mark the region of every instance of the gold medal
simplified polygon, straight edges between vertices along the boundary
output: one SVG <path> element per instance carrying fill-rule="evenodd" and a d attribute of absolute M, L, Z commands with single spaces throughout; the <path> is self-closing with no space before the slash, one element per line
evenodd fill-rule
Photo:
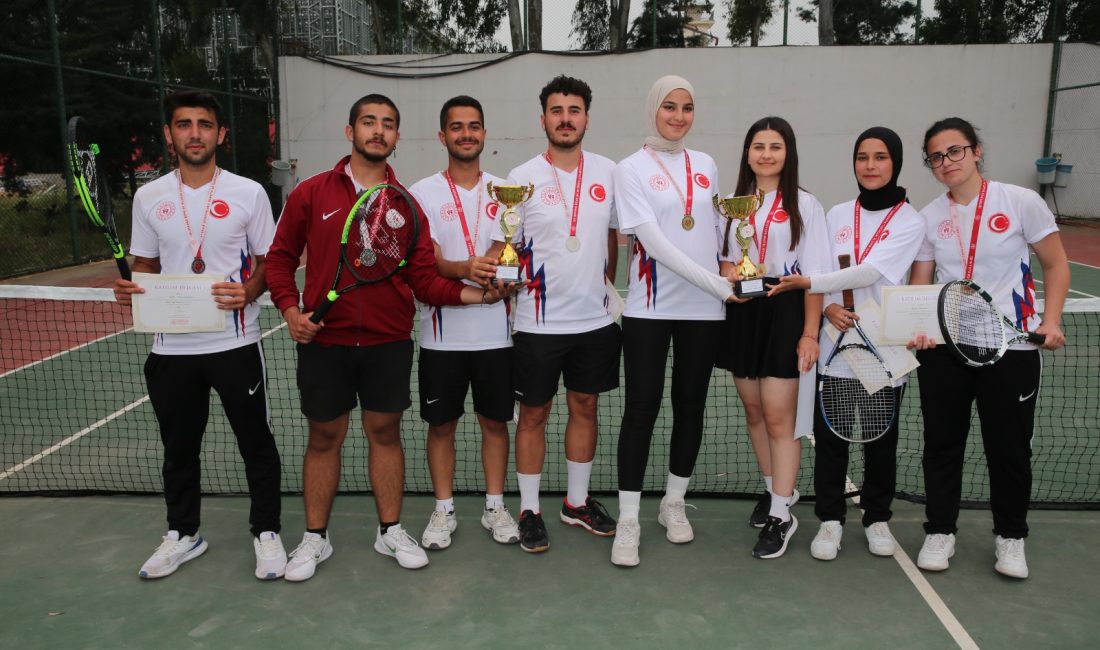
<path fill-rule="evenodd" d="M 684 230 L 688 231 L 692 230 L 695 224 L 694 218 L 689 214 L 684 215 L 681 223 Z"/>

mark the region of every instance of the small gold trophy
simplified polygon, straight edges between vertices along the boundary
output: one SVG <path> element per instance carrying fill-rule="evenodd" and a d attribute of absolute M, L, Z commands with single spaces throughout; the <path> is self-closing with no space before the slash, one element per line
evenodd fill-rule
<path fill-rule="evenodd" d="M 490 181 L 486 184 L 489 196 L 505 206 L 505 210 L 500 219 L 500 224 L 504 237 L 504 247 L 499 258 L 495 278 L 495 282 L 506 283 L 519 281 L 520 271 L 518 254 L 511 243 L 522 220 L 514 206 L 524 202 L 532 196 L 534 191 L 533 183 L 527 186 L 517 185 L 495 185 Z"/>
<path fill-rule="evenodd" d="M 756 230 L 748 218 L 763 204 L 764 194 L 761 190 L 755 194 L 743 196 L 732 196 L 720 199 L 716 194 L 713 198 L 714 206 L 721 216 L 728 220 L 725 231 L 722 255 L 726 256 L 729 252 L 729 237 L 731 228 L 736 220 L 735 238 L 742 254 L 742 258 L 735 269 L 742 280 L 735 283 L 735 295 L 744 298 L 766 295 L 767 291 L 763 277 L 765 270 L 764 264 L 754 264 L 747 254 Z"/>

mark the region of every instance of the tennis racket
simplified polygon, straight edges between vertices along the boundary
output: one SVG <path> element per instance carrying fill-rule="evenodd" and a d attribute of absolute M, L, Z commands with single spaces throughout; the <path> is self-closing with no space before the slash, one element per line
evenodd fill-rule
<path fill-rule="evenodd" d="M 69 120 L 67 146 L 70 168 L 76 190 L 85 211 L 92 222 L 101 232 L 110 247 L 122 278 L 126 280 L 131 280 L 131 272 L 125 257 L 125 250 L 118 237 L 105 176 L 101 162 L 99 146 L 94 142 L 85 121 L 79 116 L 74 116 Z"/>
<path fill-rule="evenodd" d="M 383 183 L 373 186 L 360 194 L 347 215 L 341 234 L 339 260 L 331 288 L 309 319 L 314 323 L 320 323 L 337 299 L 342 295 L 356 288 L 385 281 L 405 266 L 417 243 L 419 232 L 419 212 L 413 199 L 403 188 Z M 345 271 L 350 277 L 350 282 L 341 286 Z"/>
<path fill-rule="evenodd" d="M 997 362 L 1012 344 L 1020 342 L 1045 343 L 1045 335 L 1022 331 L 996 307 L 991 296 L 972 280 L 956 280 L 946 284 L 940 292 L 937 307 L 939 323 L 945 340 L 953 354 L 964 364 L 975 367 L 989 366 Z"/>
<path fill-rule="evenodd" d="M 845 342 L 847 331 L 841 333 L 819 378 L 818 391 L 819 404 L 826 424 L 833 433 L 844 440 L 857 443 L 867 443 L 882 437 L 892 426 L 896 418 L 896 398 L 892 375 L 874 344 L 868 338 L 856 320 L 852 327 L 860 339 L 849 343 Z M 842 359 L 850 370 L 852 377 L 830 376 L 830 369 L 838 358 Z M 843 290 L 844 309 L 854 312 L 854 298 L 852 290 Z M 839 255 L 838 260 L 842 269 L 850 267 L 850 255 Z"/>

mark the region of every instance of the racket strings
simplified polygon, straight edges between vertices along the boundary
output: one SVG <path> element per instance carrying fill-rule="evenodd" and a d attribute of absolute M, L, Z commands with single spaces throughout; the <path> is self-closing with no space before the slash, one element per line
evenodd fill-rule
<path fill-rule="evenodd" d="M 410 206 L 404 213 L 399 207 L 409 204 L 403 200 L 396 201 L 387 196 L 384 190 L 361 204 L 347 240 L 346 253 L 350 265 L 349 270 L 359 281 L 368 281 L 388 276 L 400 265 L 410 251 L 414 231 L 411 219 L 405 214 L 414 214 Z"/>
<path fill-rule="evenodd" d="M 854 442 L 866 442 L 876 439 L 885 433 L 895 420 L 895 397 L 892 378 L 880 360 L 867 348 L 859 343 L 843 347 L 837 354 L 845 361 L 854 377 L 831 376 L 827 374 L 823 379 L 820 396 L 822 411 L 831 429 L 841 437 Z"/>
<path fill-rule="evenodd" d="M 980 363 L 997 357 L 1005 341 L 1003 322 L 984 298 L 974 290 L 960 285 L 952 285 L 944 291 L 943 319 L 946 335 L 963 356 Z"/>

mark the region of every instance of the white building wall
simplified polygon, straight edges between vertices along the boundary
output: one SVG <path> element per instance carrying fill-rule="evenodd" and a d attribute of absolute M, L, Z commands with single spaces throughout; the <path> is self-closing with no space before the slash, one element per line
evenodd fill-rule
<path fill-rule="evenodd" d="M 298 58 L 286 58 L 280 63 L 283 156 L 297 159 L 299 179 L 330 167 L 351 149 L 344 135 L 348 109 L 357 98 L 372 91 L 392 97 L 402 112 L 401 139 L 393 165 L 407 185 L 446 166 L 445 152 L 437 139 L 439 106 L 451 96 L 468 93 L 484 103 L 489 137 L 482 161 L 483 168 L 499 175 L 545 149 L 545 137 L 539 126 L 538 92 L 550 78 L 563 72 L 589 82 L 594 94 L 585 148 L 618 160 L 640 147 L 645 133 L 643 102 L 652 82 L 663 74 L 681 74 L 695 86 L 697 118 L 688 145 L 711 154 L 718 161 L 722 191 L 732 191 L 745 130 L 754 121 L 769 114 L 787 118 L 795 128 L 799 146 L 801 184 L 827 207 L 851 198 L 857 191 L 851 165 L 854 139 L 864 128 L 882 124 L 900 133 L 906 150 L 901 182 L 919 208 L 943 191 L 920 162 L 923 131 L 937 119 L 955 114 L 975 122 L 986 145 L 987 175 L 991 178 L 1036 189 L 1034 161 L 1042 152 L 1052 50 L 1048 44 L 1030 45 L 738 48 L 677 49 L 591 56 L 544 53 L 524 55 L 460 74 L 422 79 L 383 78 Z M 489 62 L 499 55 L 457 55 L 427 60 L 422 65 Z M 1077 178 L 1072 188 L 1058 192 L 1063 209 L 1075 192 L 1095 191 L 1085 179 Z M 364 65 L 410 61 L 409 56 L 348 57 Z M 423 73 L 445 68 L 419 68 Z M 391 73 L 399 69 L 374 67 Z"/>

